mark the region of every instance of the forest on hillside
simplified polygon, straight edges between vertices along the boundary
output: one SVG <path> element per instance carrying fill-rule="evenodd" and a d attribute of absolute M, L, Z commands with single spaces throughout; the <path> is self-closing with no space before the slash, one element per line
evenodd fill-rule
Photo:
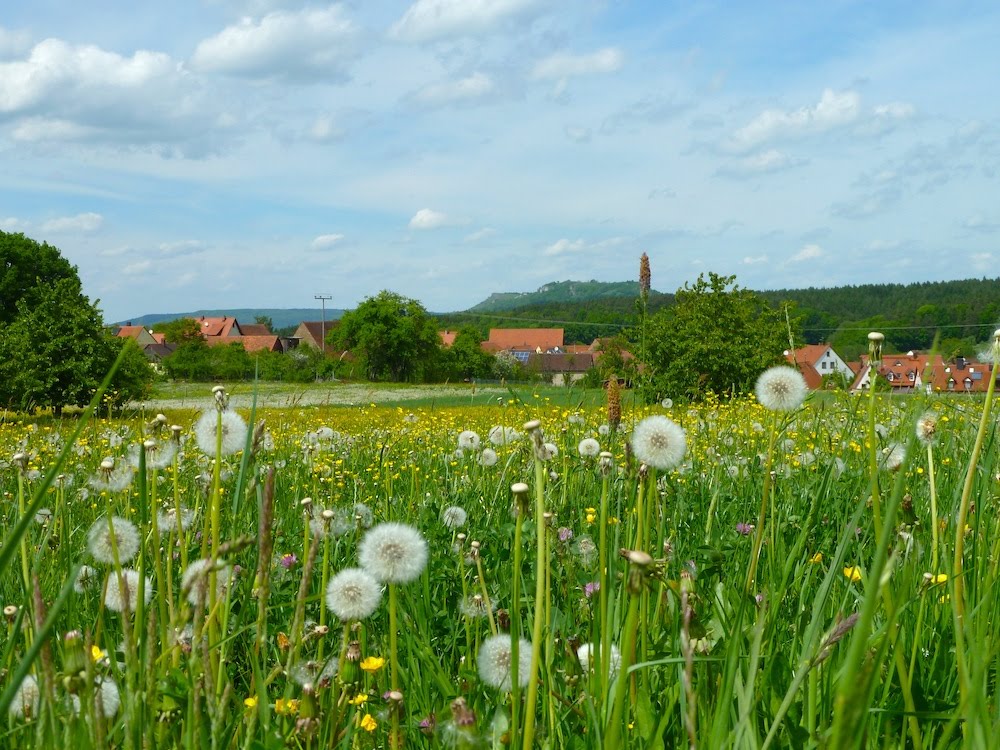
<path fill-rule="evenodd" d="M 929 350 L 938 336 L 938 349 L 946 356 L 974 356 L 1000 323 L 1000 279 L 983 279 L 903 284 L 872 284 L 828 288 L 782 289 L 757 292 L 774 308 L 787 310 L 797 344 L 831 342 L 845 358 L 853 359 L 865 351 L 867 331 L 878 329 L 885 334 L 887 351 Z M 596 338 L 620 335 L 633 339 L 640 316 L 636 297 L 607 297 L 532 304 L 533 295 L 523 295 L 524 306 L 504 311 L 452 313 L 439 316 L 440 327 L 455 329 L 472 324 L 485 336 L 491 327 L 564 327 L 566 343 L 589 343 Z M 651 292 L 648 307 L 650 314 L 673 303 L 674 295 Z"/>

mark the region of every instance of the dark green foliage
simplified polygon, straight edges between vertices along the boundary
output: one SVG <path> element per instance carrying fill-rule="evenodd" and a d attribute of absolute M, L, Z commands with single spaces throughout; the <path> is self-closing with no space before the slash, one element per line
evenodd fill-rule
<path fill-rule="evenodd" d="M 475 326 L 466 325 L 459 330 L 451 347 L 444 350 L 441 358 L 443 374 L 448 380 L 459 380 L 491 377 L 495 357 L 481 348 L 482 336 L 479 330 Z"/>
<path fill-rule="evenodd" d="M 81 291 L 79 280 L 75 276 L 48 283 L 32 291 L 20 300 L 14 320 L 0 331 L 0 401 L 17 409 L 50 408 L 59 414 L 65 406 L 85 406 L 124 345 L 113 339 L 104 327 L 100 312 Z M 142 354 L 133 343 L 109 393 L 117 403 L 145 396 L 152 379 L 152 373 Z"/>
<path fill-rule="evenodd" d="M 22 234 L 11 234 L 0 231 L 0 327 L 12 322 L 18 311 L 18 305 L 22 300 L 32 306 L 37 304 L 40 292 L 61 279 L 77 279 L 77 269 L 64 258 L 56 248 L 45 243 L 40 244 Z"/>
<path fill-rule="evenodd" d="M 648 322 L 647 337 L 648 361 L 642 391 L 647 400 L 682 397 L 697 399 L 711 392 L 718 394 L 736 394 L 750 391 L 761 371 L 782 360 L 782 351 L 788 347 L 788 335 L 783 314 L 772 308 L 758 294 L 736 286 L 734 277 L 710 273 L 707 280 L 701 275 L 693 285 L 686 284 L 675 294 L 675 304 L 652 316 Z"/>
<path fill-rule="evenodd" d="M 470 309 L 471 313 L 493 313 L 532 306 L 547 305 L 578 304 L 600 300 L 602 301 L 616 298 L 630 301 L 639 296 L 640 290 L 638 281 L 610 282 L 590 281 L 573 281 L 551 282 L 530 293 L 496 293 Z"/>
<path fill-rule="evenodd" d="M 343 315 L 339 326 L 328 334 L 328 342 L 337 348 L 351 350 L 358 358 L 370 380 L 420 381 L 432 378 L 439 364 L 440 342 L 437 323 L 417 301 L 383 289 L 377 296 L 367 298 L 354 310 Z"/>
<path fill-rule="evenodd" d="M 203 341 L 201 327 L 197 320 L 190 318 L 180 318 L 172 321 L 156 323 L 152 326 L 152 330 L 158 333 L 163 333 L 166 341 L 172 344 L 181 345 L 195 341 Z"/>
<path fill-rule="evenodd" d="M 239 343 L 225 345 L 209 346 L 199 337 L 181 345 L 163 361 L 163 367 L 169 377 L 177 380 L 200 381 L 226 381 L 251 380 L 256 377 L 261 380 L 302 383 L 331 379 L 336 362 L 312 347 L 301 347 L 285 353 L 264 351 L 248 354 Z"/>

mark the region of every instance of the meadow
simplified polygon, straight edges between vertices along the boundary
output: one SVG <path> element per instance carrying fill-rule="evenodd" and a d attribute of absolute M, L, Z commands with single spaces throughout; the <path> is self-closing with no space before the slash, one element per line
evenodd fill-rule
<path fill-rule="evenodd" d="M 508 391 L 471 404 L 432 397 L 390 404 L 250 406 L 204 386 L 197 407 L 101 415 L 96 408 L 63 421 L 6 414 L 0 425 L 0 489 L 3 493 L 0 599 L 5 619 L 0 658 L 0 746 L 24 748 L 329 748 L 989 747 L 1000 733 L 996 688 L 998 608 L 998 472 L 991 399 L 954 395 L 830 396 L 764 406 L 756 396 L 694 404 L 605 405 L 601 391 L 560 398 L 547 391 Z"/>

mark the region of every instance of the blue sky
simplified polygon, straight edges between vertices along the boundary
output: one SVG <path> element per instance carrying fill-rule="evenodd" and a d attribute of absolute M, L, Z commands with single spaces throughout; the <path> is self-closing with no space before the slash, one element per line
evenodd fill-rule
<path fill-rule="evenodd" d="M 99 299 L 108 320 L 205 307 L 312 307 L 314 294 L 331 294 L 331 307 L 351 307 L 384 287 L 418 299 L 433 311 L 464 309 L 496 291 L 529 291 L 550 280 L 635 278 L 641 252 L 650 253 L 654 288 L 669 292 L 707 271 L 736 275 L 741 285 L 756 289 L 997 276 L 1000 166 L 999 7 L 995 3 L 907 2 L 746 3 L 512 0 L 421 0 L 324 4 L 281 0 L 36 1 L 4 4 L 0 28 L 0 227 L 55 244 L 80 270 L 87 294 Z"/>

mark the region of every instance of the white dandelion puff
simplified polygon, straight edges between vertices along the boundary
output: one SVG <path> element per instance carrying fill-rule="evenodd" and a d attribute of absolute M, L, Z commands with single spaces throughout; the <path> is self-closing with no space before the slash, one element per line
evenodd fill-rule
<path fill-rule="evenodd" d="M 934 412 L 930 411 L 925 413 L 917 420 L 916 427 L 916 434 L 921 443 L 925 445 L 931 445 L 935 443 L 937 438 L 938 422 L 938 415 Z"/>
<path fill-rule="evenodd" d="M 368 531 L 359 545 L 358 556 L 361 566 L 377 579 L 390 583 L 408 583 L 420 576 L 427 562 L 428 554 L 428 544 L 419 531 L 411 526 L 399 523 L 391 522 L 378 525 Z"/>
<path fill-rule="evenodd" d="M 99 572 L 93 567 L 86 565 L 82 565 L 74 582 L 73 588 L 76 593 L 81 594 L 96 587 L 100 580 Z"/>
<path fill-rule="evenodd" d="M 553 443 L 544 441 L 539 452 L 539 458 L 544 461 L 546 460 L 550 460 L 558 456 L 559 451 L 557 446 Z"/>
<path fill-rule="evenodd" d="M 475 594 L 464 598 L 459 607 L 461 614 L 470 619 L 486 618 L 490 613 L 496 609 L 496 605 L 492 602 L 487 600 L 480 594 Z"/>
<path fill-rule="evenodd" d="M 374 516 L 373 512 L 369 506 L 361 502 L 356 502 L 353 507 L 353 518 L 359 528 L 370 528 L 374 522 Z"/>
<path fill-rule="evenodd" d="M 581 457 L 588 458 L 598 456 L 601 451 L 599 442 L 593 438 L 586 438 L 581 440 L 578 446 L 578 451 Z"/>
<path fill-rule="evenodd" d="M 88 533 L 88 548 L 94 559 L 101 563 L 110 564 L 115 564 L 115 548 L 117 548 L 117 559 L 119 564 L 129 561 L 136 555 L 139 549 L 140 539 L 138 530 L 134 524 L 122 518 L 116 516 L 111 518 L 110 523 L 106 517 L 95 522 Z"/>
<path fill-rule="evenodd" d="M 771 368 L 762 373 L 756 383 L 755 392 L 759 403 L 767 409 L 773 411 L 787 412 L 797 409 L 803 402 L 808 394 L 808 388 L 802 375 L 798 370 L 784 365 L 780 365 Z"/>
<path fill-rule="evenodd" d="M 326 588 L 326 601 L 328 609 L 342 621 L 362 620 L 374 613 L 380 603 L 382 594 L 379 582 L 365 570 L 357 568 L 349 568 L 341 571 L 331 578 Z"/>
<path fill-rule="evenodd" d="M 31 718 L 37 715 L 40 696 L 40 691 L 36 678 L 31 675 L 27 675 L 18 687 L 9 706 L 9 713 L 16 718 Z"/>
<path fill-rule="evenodd" d="M 457 443 L 459 449 L 475 451 L 479 449 L 481 442 L 480 436 L 475 431 L 469 430 L 464 430 L 459 434 Z"/>
<path fill-rule="evenodd" d="M 195 425 L 194 431 L 197 444 L 201 451 L 207 455 L 214 456 L 216 452 L 216 444 L 219 415 L 221 414 L 222 444 L 221 455 L 229 455 L 239 452 L 245 447 L 248 431 L 247 424 L 237 412 L 227 409 L 221 412 L 212 410 L 204 412 Z"/>
<path fill-rule="evenodd" d="M 191 529 L 196 518 L 196 513 L 192 510 L 182 507 L 178 508 L 170 508 L 158 514 L 157 519 L 158 530 L 160 534 L 167 534 L 178 531 L 178 526 L 183 533 Z"/>
<path fill-rule="evenodd" d="M 904 446 L 898 443 L 893 443 L 884 448 L 881 462 L 881 466 L 885 471 L 894 472 L 901 468 L 906 456 L 906 451 Z"/>
<path fill-rule="evenodd" d="M 131 569 L 123 569 L 119 571 L 114 571 L 109 574 L 105 589 L 104 605 L 109 610 L 128 613 L 135 611 L 139 598 L 140 580 L 143 586 L 143 603 L 148 605 L 152 597 L 152 580 L 148 577 L 141 577 L 138 571 Z"/>
<path fill-rule="evenodd" d="M 515 429 L 511 427 L 495 426 L 489 431 L 488 436 L 491 443 L 498 446 L 505 445 L 514 442 L 520 438 L 520 433 Z"/>
<path fill-rule="evenodd" d="M 577 651 L 577 656 L 583 671 L 587 673 L 590 669 L 590 663 L 594 650 L 594 644 L 588 643 L 580 646 Z M 620 650 L 614 644 L 610 644 L 609 670 L 608 679 L 613 680 L 617 675 L 620 667 L 621 657 Z"/>
<path fill-rule="evenodd" d="M 487 638 L 481 645 L 477 659 L 480 679 L 487 684 L 503 691 L 510 691 L 512 687 L 512 676 L 511 671 L 513 659 L 512 638 L 509 634 L 500 634 Z M 528 684 L 530 676 L 532 644 L 523 638 L 518 640 L 518 683 L 522 688 Z"/>
<path fill-rule="evenodd" d="M 95 682 L 95 701 L 102 715 L 106 718 L 113 718 L 119 711 L 121 703 L 119 689 L 115 681 L 108 677 L 99 677 Z"/>
<path fill-rule="evenodd" d="M 182 591 L 186 592 L 186 598 L 193 607 L 197 607 L 200 602 L 202 606 L 208 606 L 210 601 L 209 590 L 211 572 L 215 568 L 216 576 L 216 598 L 220 599 L 225 596 L 233 575 L 233 569 L 228 564 L 214 565 L 212 559 L 198 559 L 190 563 L 183 573 L 181 583 Z"/>
<path fill-rule="evenodd" d="M 467 518 L 467 512 L 462 508 L 458 506 L 449 506 L 442 511 L 441 518 L 443 524 L 449 528 L 459 528 L 465 525 Z"/>
<path fill-rule="evenodd" d="M 492 467 L 497 463 L 498 459 L 497 453 L 493 450 L 489 448 L 484 448 L 478 458 L 479 464 L 484 467 Z"/>
<path fill-rule="evenodd" d="M 687 443 L 684 429 L 668 418 L 661 415 L 654 415 L 644 419 L 635 426 L 631 440 L 633 453 L 640 462 L 660 470 L 669 470 L 677 467 L 682 462 L 686 452 Z"/>

